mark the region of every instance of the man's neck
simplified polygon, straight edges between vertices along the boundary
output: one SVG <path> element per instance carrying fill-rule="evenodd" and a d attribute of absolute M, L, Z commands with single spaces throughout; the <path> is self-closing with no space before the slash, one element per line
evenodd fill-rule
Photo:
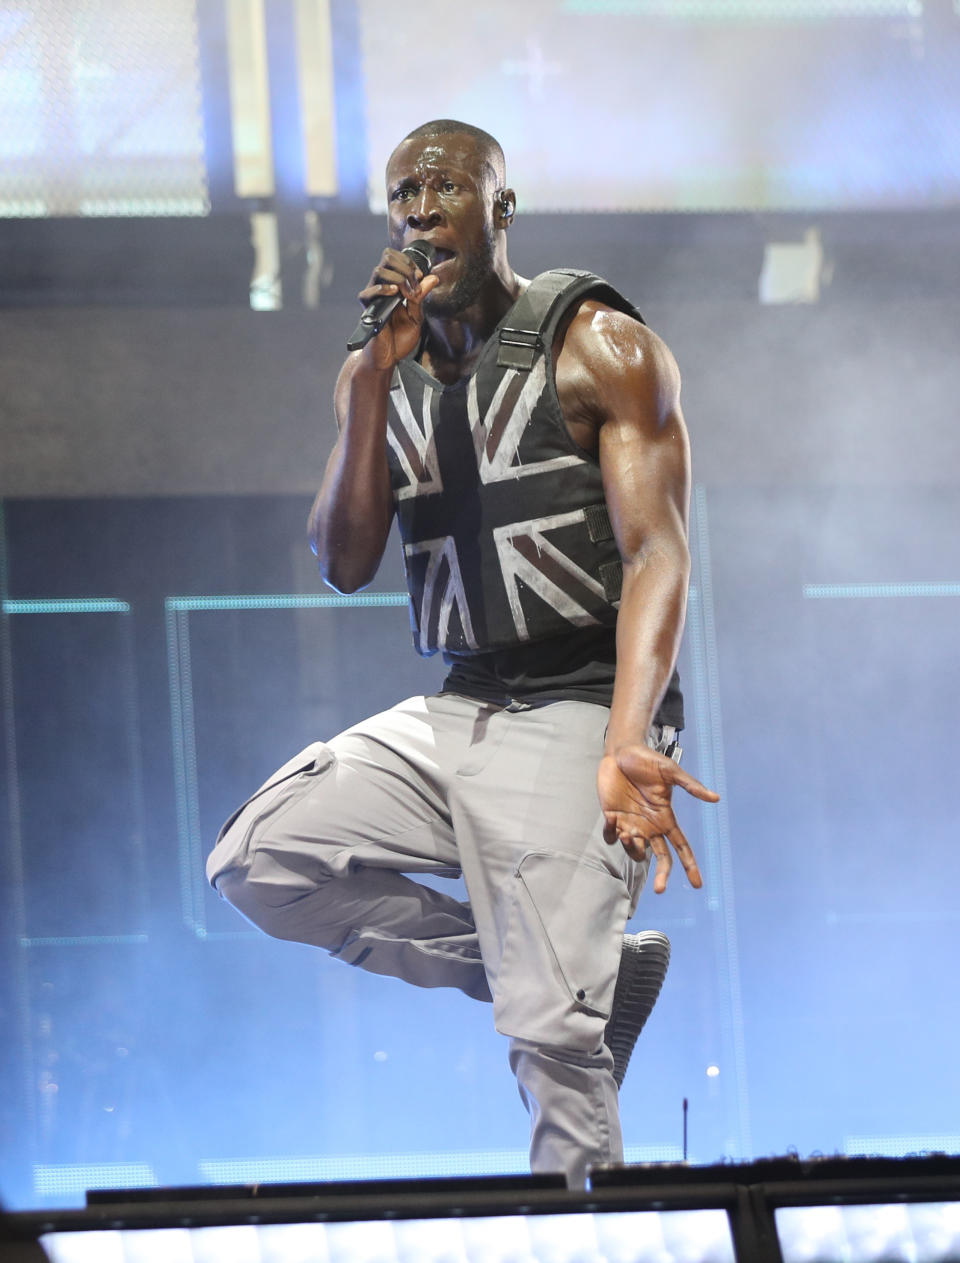
<path fill-rule="evenodd" d="M 426 316 L 426 338 L 422 359 L 423 366 L 438 380 L 447 385 L 454 383 L 469 375 L 475 368 L 484 346 L 503 317 L 529 283 L 509 269 L 506 276 L 494 272 L 490 282 L 471 305 L 453 316 Z"/>

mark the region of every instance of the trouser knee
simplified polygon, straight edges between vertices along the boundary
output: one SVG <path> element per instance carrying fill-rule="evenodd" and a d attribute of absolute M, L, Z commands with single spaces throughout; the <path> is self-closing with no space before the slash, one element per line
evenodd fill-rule
<path fill-rule="evenodd" d="M 335 897 L 330 889 L 334 882 L 330 876 L 313 882 L 306 889 L 301 882 L 279 882 L 271 867 L 258 862 L 256 854 L 253 861 L 244 868 L 229 869 L 216 879 L 216 888 L 219 894 L 256 927 L 272 937 L 290 941 L 308 941 L 314 945 L 334 952 L 343 944 L 344 931 L 335 914 Z M 304 934 L 308 924 L 309 934 Z"/>

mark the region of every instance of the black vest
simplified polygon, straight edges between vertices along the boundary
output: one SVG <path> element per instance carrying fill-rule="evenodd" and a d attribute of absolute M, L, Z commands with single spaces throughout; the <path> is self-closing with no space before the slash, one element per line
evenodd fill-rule
<path fill-rule="evenodd" d="M 598 299 L 643 321 L 639 313 L 618 293 L 592 273 L 556 269 L 538 276 L 505 316 L 485 346 L 473 375 L 443 387 L 411 357 L 399 364 L 392 381 L 387 453 L 405 561 L 415 646 L 425 656 L 442 649 L 462 654 L 484 652 L 559 635 L 578 627 L 615 625 L 623 571 L 607 512 L 598 462 L 575 445 L 564 423 L 556 391 L 552 359 L 552 340 L 563 315 L 586 297 Z"/>

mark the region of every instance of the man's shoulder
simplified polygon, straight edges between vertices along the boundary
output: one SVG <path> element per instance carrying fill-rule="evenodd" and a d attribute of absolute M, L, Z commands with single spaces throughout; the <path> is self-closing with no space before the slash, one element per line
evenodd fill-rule
<path fill-rule="evenodd" d="M 540 273 L 533 278 L 527 292 L 541 291 L 559 295 L 564 301 L 564 305 L 577 305 L 591 299 L 623 313 L 639 323 L 644 323 L 642 314 L 632 301 L 610 282 L 600 275 L 587 270 L 567 267 L 556 267 Z"/>
<path fill-rule="evenodd" d="M 509 321 L 538 332 L 543 344 L 551 346 L 555 360 L 564 346 L 572 326 L 578 355 L 602 354 L 605 348 L 616 342 L 622 345 L 630 342 L 632 334 L 641 339 L 646 328 L 642 315 L 629 299 L 602 277 L 586 270 L 558 267 L 538 274 L 528 284 L 519 298 Z"/>
<path fill-rule="evenodd" d="M 631 312 L 612 304 L 603 297 L 587 295 L 578 302 L 571 313 L 581 329 L 591 331 L 595 336 L 628 338 L 643 344 L 654 344 L 661 341 L 653 330 Z"/>
<path fill-rule="evenodd" d="M 672 356 L 662 338 L 628 311 L 612 305 L 603 298 L 587 295 L 570 308 L 560 330 L 561 346 L 568 356 L 599 364 L 610 361 L 619 371 L 641 361 L 653 367 L 667 368 L 676 366 Z"/>
<path fill-rule="evenodd" d="M 587 297 L 572 314 L 561 337 L 554 341 L 554 360 L 557 389 L 568 425 L 586 417 L 596 428 L 612 417 L 633 415 L 641 403 L 645 415 L 663 417 L 674 409 L 680 396 L 680 375 L 675 359 L 664 341 L 651 328 L 601 301 Z"/>

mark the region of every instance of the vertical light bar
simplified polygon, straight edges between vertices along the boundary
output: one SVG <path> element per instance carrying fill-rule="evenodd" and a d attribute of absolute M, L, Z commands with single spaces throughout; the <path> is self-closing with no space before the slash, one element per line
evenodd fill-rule
<path fill-rule="evenodd" d="M 309 197 L 334 197 L 340 189 L 337 181 L 334 81 L 330 5 L 329 0 L 295 0 L 299 86 L 305 153 L 305 190 Z"/>
<path fill-rule="evenodd" d="M 231 114 L 234 161 L 234 182 L 237 195 L 242 198 L 270 198 L 275 191 L 264 9 L 263 0 L 227 0 L 227 25 Z"/>
<path fill-rule="evenodd" d="M 4 747 L 4 769 L 7 781 L 8 844 L 3 848 L 8 851 L 4 867 L 11 894 L 13 926 L 8 927 L 20 940 L 26 932 L 27 917 L 26 912 L 23 822 L 16 734 L 13 659 L 9 625 L 8 592 L 8 561 L 5 504 L 0 498 L 0 704 L 0 734 Z M 23 1061 L 19 1088 L 25 1104 L 28 1157 L 35 1160 L 39 1144 L 38 1113 L 36 1096 L 35 1061 L 37 1026 L 30 1000 L 30 981 L 25 952 L 18 952 L 14 958 L 10 991 L 15 1007 L 14 1021 L 7 1026 L 9 1040 L 12 1023 L 19 1034 Z"/>
<path fill-rule="evenodd" d="M 202 897 L 197 888 L 197 876 L 202 870 L 202 834 L 199 818 L 199 798 L 188 617 L 187 611 L 172 608 L 169 598 L 165 603 L 165 613 L 174 764 L 175 794 L 179 850 L 182 911 L 185 924 L 201 939 L 206 935 L 205 910 Z"/>
<path fill-rule="evenodd" d="M 258 200 L 273 198 L 275 187 L 264 0 L 227 0 L 227 25 L 235 190 L 239 198 Z M 251 242 L 254 253 L 254 264 L 250 281 L 250 306 L 257 311 L 279 310 L 282 306 L 279 233 L 276 215 L 272 209 L 256 206 L 251 210 Z"/>
<path fill-rule="evenodd" d="M 271 311 L 282 309 L 282 289 L 279 232 L 277 217 L 274 211 L 253 211 L 250 216 L 251 240 L 254 252 L 254 264 L 250 280 L 250 307 L 257 311 Z"/>
<path fill-rule="evenodd" d="M 706 847 L 708 896 L 722 999 L 721 1022 L 724 1056 L 728 1053 L 734 1087 L 733 1113 L 727 1112 L 726 1153 L 744 1160 L 752 1155 L 752 1147 L 741 984 L 726 781 L 710 545 L 705 487 L 696 485 L 693 493 L 690 535 L 697 583 L 690 588 L 688 626 L 693 670 L 693 688 L 698 724 L 697 731 L 698 765 L 703 780 L 720 794 L 719 804 L 701 807 Z"/>

